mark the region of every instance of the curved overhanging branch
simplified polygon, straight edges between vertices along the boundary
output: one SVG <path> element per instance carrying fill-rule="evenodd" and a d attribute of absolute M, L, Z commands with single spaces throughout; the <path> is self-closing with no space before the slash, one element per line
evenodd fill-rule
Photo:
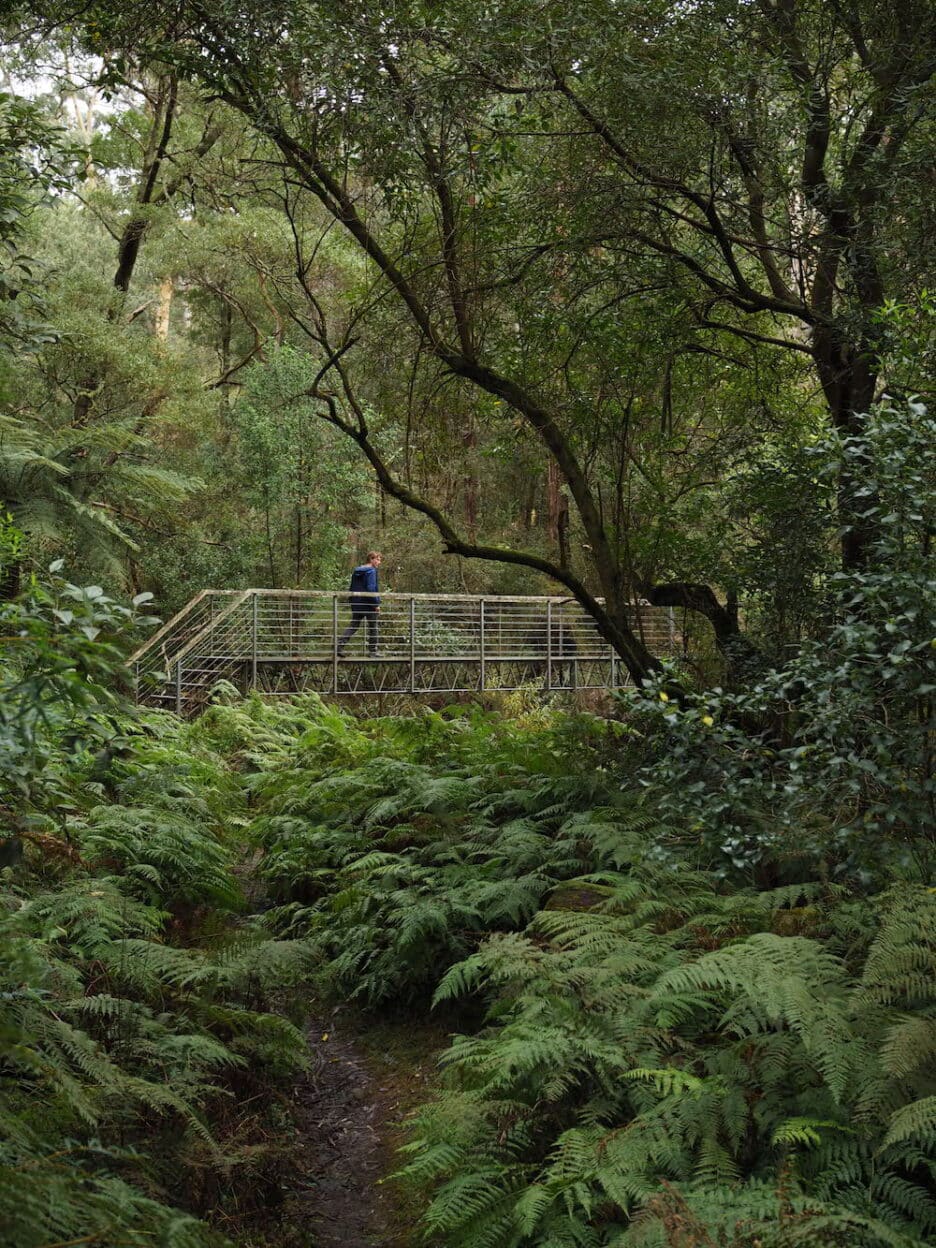
<path fill-rule="evenodd" d="M 635 683 L 640 684 L 661 667 L 660 661 L 643 645 L 626 624 L 622 625 L 573 573 L 537 555 L 504 547 L 486 545 L 466 540 L 437 506 L 412 490 L 391 472 L 380 452 L 371 439 L 368 427 L 362 420 L 352 423 L 341 416 L 335 396 L 315 389 L 310 396 L 325 404 L 322 417 L 355 442 L 369 461 L 383 489 L 407 507 L 426 516 L 436 528 L 443 540 L 445 552 L 468 558 L 513 564 L 536 570 L 565 586 L 594 620 L 599 632 L 619 654 Z"/>
<path fill-rule="evenodd" d="M 382 488 L 408 508 L 426 516 L 433 524 L 443 539 L 445 552 L 467 558 L 514 564 L 536 570 L 565 586 L 593 619 L 599 632 L 618 653 L 635 683 L 639 684 L 661 668 L 660 660 L 650 652 L 629 626 L 623 611 L 609 610 L 571 571 L 535 554 L 466 540 L 437 506 L 414 491 L 392 473 L 383 456 L 371 438 L 364 409 L 357 399 L 342 359 L 351 343 L 346 343 L 336 349 L 328 348 L 323 318 L 320 314 L 321 339 L 329 354 L 324 365 L 319 369 L 314 384 L 304 393 L 325 405 L 321 416 L 357 444 L 373 468 Z M 336 395 L 321 389 L 320 382 L 331 369 L 339 376 L 346 399 L 354 417 L 353 421 L 341 415 Z"/>
<path fill-rule="evenodd" d="M 259 126 L 277 146 L 301 182 L 317 198 L 337 222 L 341 224 L 378 268 L 404 305 L 432 354 L 451 372 L 496 397 L 518 412 L 538 435 L 558 465 L 570 489 L 591 547 L 598 577 L 606 596 L 613 600 L 618 598 L 621 580 L 608 537 L 594 497 L 573 448 L 551 414 L 527 389 L 476 358 L 446 341 L 431 312 L 407 276 L 383 246 L 338 177 L 333 174 L 312 145 L 301 143 L 266 113 L 245 80 L 240 94 L 227 89 L 219 96 Z M 631 634 L 633 646 L 644 649 L 636 636 Z M 460 336 L 467 341 L 472 336 L 467 332 Z"/>
<path fill-rule="evenodd" d="M 771 312 L 789 315 L 809 324 L 814 318 L 810 309 L 782 282 L 766 235 L 758 236 L 745 245 L 744 252 L 758 258 L 768 278 L 769 294 L 757 289 L 747 278 L 735 249 L 735 240 L 719 213 L 713 196 L 704 194 L 683 182 L 646 167 L 627 150 L 605 121 L 594 112 L 556 67 L 551 67 L 554 85 L 588 126 L 627 175 L 642 184 L 678 198 L 693 206 L 698 215 L 688 215 L 672 210 L 665 199 L 655 201 L 658 208 L 696 231 L 713 239 L 725 269 L 724 277 L 713 273 L 695 257 L 663 238 L 659 239 L 641 233 L 634 236 L 661 254 L 669 256 L 689 269 L 704 284 L 746 312 Z M 752 205 L 755 224 L 759 223 L 762 206 Z"/>
<path fill-rule="evenodd" d="M 752 657 L 756 655 L 757 651 L 740 629 L 737 600 L 730 594 L 723 605 L 711 587 L 703 583 L 687 582 L 674 582 L 659 584 L 637 579 L 636 588 L 644 600 L 654 606 L 683 608 L 704 616 L 711 624 L 719 651 L 732 663 L 741 655 Z"/>
<path fill-rule="evenodd" d="M 305 394 L 325 404 L 322 416 L 357 444 L 372 465 L 383 489 L 407 507 L 426 516 L 441 534 L 447 553 L 534 568 L 565 586 L 596 622 L 599 633 L 614 647 L 637 684 L 661 668 L 660 660 L 648 650 L 628 624 L 629 587 L 614 555 L 597 503 L 577 455 L 549 409 L 520 384 L 477 358 L 469 332 L 459 332 L 459 346 L 449 342 L 409 278 L 383 247 L 340 180 L 333 175 L 313 145 L 303 143 L 257 106 L 247 82 L 241 84 L 242 92 L 221 91 L 222 98 L 261 126 L 305 186 L 347 231 L 378 268 L 407 309 L 428 348 L 448 370 L 504 402 L 522 416 L 543 442 L 566 480 L 590 544 L 599 582 L 606 598 L 603 605 L 571 571 L 529 552 L 468 542 L 437 507 L 394 476 L 371 439 L 362 407 L 357 401 L 342 359 L 351 342 L 335 350 L 329 341 L 323 310 L 307 285 L 303 284 L 318 321 L 317 339 L 326 353 L 326 362 Z M 340 378 L 354 422 L 342 416 L 335 396 L 321 389 L 321 382 L 332 367 Z M 712 622 L 718 638 L 721 621 L 703 596 L 704 613 Z M 464 310 L 461 305 L 453 309 L 457 329 Z M 742 298 L 751 299 L 755 293 L 745 286 Z M 691 605 L 680 598 L 679 605 Z"/>
<path fill-rule="evenodd" d="M 679 607 L 689 609 L 704 615 L 712 624 L 718 643 L 726 643 L 738 636 L 739 627 L 736 603 L 721 604 L 711 587 L 705 584 L 689 582 L 674 582 L 661 584 L 645 581 L 637 581 L 637 590 L 651 605 L 667 607 Z"/>

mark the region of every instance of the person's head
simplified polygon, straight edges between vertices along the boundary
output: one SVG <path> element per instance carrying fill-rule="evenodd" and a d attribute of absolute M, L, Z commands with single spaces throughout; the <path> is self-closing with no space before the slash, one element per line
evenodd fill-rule
<path fill-rule="evenodd" d="M 376 567 L 380 565 L 382 558 L 381 552 L 372 551 L 367 554 L 367 562 Z"/>

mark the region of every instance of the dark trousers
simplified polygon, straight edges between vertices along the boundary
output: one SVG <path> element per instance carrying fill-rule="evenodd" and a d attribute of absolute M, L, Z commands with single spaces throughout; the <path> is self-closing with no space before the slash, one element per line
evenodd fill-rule
<path fill-rule="evenodd" d="M 338 641 L 338 653 L 341 654 L 362 623 L 366 621 L 367 641 L 367 647 L 370 654 L 375 654 L 379 644 L 379 616 L 377 610 L 368 606 L 352 606 L 351 622 L 341 635 Z"/>

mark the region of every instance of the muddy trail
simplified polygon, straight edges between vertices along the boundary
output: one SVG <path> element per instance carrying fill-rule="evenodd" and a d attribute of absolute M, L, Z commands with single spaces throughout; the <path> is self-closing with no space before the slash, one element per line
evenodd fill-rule
<path fill-rule="evenodd" d="M 396 1150 L 403 1141 L 402 1123 L 408 1111 L 426 1096 L 428 1081 L 442 1037 L 437 1032 L 414 1040 L 412 1028 L 379 1027 L 371 1034 L 360 1028 L 360 1020 L 341 1010 L 319 1012 L 307 1026 L 311 1067 L 294 1088 L 292 1111 L 295 1146 L 291 1178 L 283 1194 L 280 1228 L 270 1233 L 270 1243 L 282 1248 L 407 1248 L 416 1242 L 416 1209 L 409 1208 L 398 1184 L 386 1180 L 401 1163 Z"/>
<path fill-rule="evenodd" d="M 381 1134 L 389 1108 L 382 1092 L 355 1044 L 335 1030 L 336 1020 L 314 1019 L 308 1031 L 311 1060 L 310 1071 L 295 1090 L 295 1121 L 301 1153 L 301 1178 L 290 1205 L 290 1220 L 307 1230 L 310 1248 L 367 1248 L 380 1242 L 378 1180 L 384 1176 L 385 1160 Z"/>
<path fill-rule="evenodd" d="M 398 1150 L 405 1141 L 404 1118 L 429 1097 L 439 1054 L 447 1047 L 452 1028 L 445 1021 L 408 1018 L 389 1023 L 347 1007 L 313 1002 L 305 1026 L 310 1066 L 292 1089 L 289 1108 L 290 1136 L 289 1161 L 271 1209 L 244 1222 L 251 1241 L 269 1248 L 411 1248 L 425 1244 L 417 1229 L 419 1206 L 390 1178 L 402 1163 Z M 263 911 L 268 905 L 255 873 L 261 856 L 257 852 L 235 869 L 254 908 Z"/>

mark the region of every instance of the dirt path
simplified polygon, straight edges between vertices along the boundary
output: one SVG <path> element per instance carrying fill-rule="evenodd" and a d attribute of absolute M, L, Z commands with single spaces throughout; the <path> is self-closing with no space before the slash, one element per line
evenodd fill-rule
<path fill-rule="evenodd" d="M 308 1030 L 311 1067 L 294 1091 L 295 1171 L 284 1200 L 283 1234 L 272 1241 L 282 1248 L 406 1248 L 415 1241 L 416 1210 L 407 1207 L 405 1194 L 383 1180 L 399 1164 L 395 1150 L 402 1141 L 400 1122 L 409 1109 L 426 1098 L 428 1081 L 435 1068 L 435 1056 L 446 1038 L 440 1027 L 383 1024 L 365 1028 L 353 1013 L 340 1010 L 313 1018 Z"/>
<path fill-rule="evenodd" d="M 339 1032 L 340 1022 L 328 1017 L 314 1020 L 308 1032 L 311 1061 L 309 1073 L 296 1088 L 295 1099 L 299 1180 L 290 1203 L 289 1221 L 305 1231 L 307 1248 L 371 1248 L 384 1243 L 378 1223 L 378 1180 L 383 1176 L 385 1164 L 380 1132 L 387 1110 L 375 1080 L 353 1043 Z"/>

